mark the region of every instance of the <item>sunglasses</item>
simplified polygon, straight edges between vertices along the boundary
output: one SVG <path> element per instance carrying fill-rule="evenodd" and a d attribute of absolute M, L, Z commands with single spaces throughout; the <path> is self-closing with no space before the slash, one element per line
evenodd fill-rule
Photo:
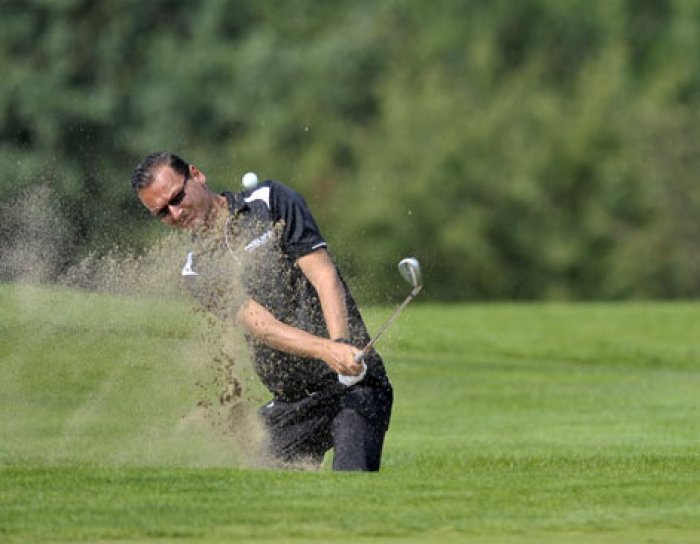
<path fill-rule="evenodd" d="M 170 214 L 170 206 L 179 206 L 182 202 L 186 195 L 186 185 L 189 177 L 186 173 L 181 190 L 172 197 L 164 207 L 153 213 L 154 217 L 162 220 Z"/>

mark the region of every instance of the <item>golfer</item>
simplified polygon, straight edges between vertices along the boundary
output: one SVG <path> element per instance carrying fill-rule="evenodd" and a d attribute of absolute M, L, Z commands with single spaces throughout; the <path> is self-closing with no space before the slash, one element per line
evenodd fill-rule
<path fill-rule="evenodd" d="M 193 231 L 193 248 L 187 253 L 181 274 L 197 298 L 221 318 L 235 320 L 246 332 L 256 373 L 274 398 L 259 410 L 268 434 L 268 455 L 284 466 L 306 461 L 319 466 L 327 450 L 334 449 L 333 470 L 379 471 L 384 437 L 389 425 L 393 394 L 381 357 L 372 349 L 359 364 L 354 358 L 370 338 L 353 298 L 329 254 L 326 244 L 303 198 L 284 184 L 269 180 L 238 193 L 211 191 L 204 173 L 175 154 L 160 152 L 147 156 L 133 171 L 131 182 L 136 194 L 152 215 L 168 225 Z M 220 263 L 238 264 L 242 295 L 230 299 L 224 294 L 235 289 Z M 339 375 L 343 377 L 349 385 L 340 382 Z"/>

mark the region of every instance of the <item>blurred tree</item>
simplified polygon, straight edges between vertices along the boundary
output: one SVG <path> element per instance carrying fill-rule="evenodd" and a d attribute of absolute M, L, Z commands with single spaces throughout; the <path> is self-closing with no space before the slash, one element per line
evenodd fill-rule
<path fill-rule="evenodd" d="M 105 251 L 113 246 L 140 247 L 161 231 L 135 201 L 128 184 L 130 170 L 147 152 L 169 148 L 205 169 L 214 188 L 234 189 L 245 170 L 286 181 L 306 195 L 345 269 L 359 280 L 367 297 L 388 301 L 400 288 L 393 264 L 406 254 L 416 254 L 426 266 L 426 296 L 438 299 L 684 297 L 700 295 L 700 236 L 697 222 L 700 188 L 695 180 L 700 129 L 696 112 L 700 97 L 700 5 L 680 0 L 496 0 L 492 2 L 392 0 L 254 2 L 249 0 L 118 0 L 110 3 L 91 0 L 5 0 L 0 3 L 0 164 L 0 197 L 6 202 L 28 187 L 51 184 L 56 195 L 52 205 L 70 221 L 59 221 L 70 261 L 89 251 Z M 6 213 L 0 220 L 2 232 L 20 232 L 9 225 L 18 215 Z"/>

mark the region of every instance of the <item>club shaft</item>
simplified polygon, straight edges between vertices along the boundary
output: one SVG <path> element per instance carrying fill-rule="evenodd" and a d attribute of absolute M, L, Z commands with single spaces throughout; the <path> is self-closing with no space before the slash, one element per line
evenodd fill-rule
<path fill-rule="evenodd" d="M 375 335 L 365 346 L 361 351 L 356 360 L 357 361 L 361 360 L 375 344 L 387 329 L 396 319 L 407 305 L 415 298 L 422 288 L 422 285 L 417 285 L 402 303 L 397 308 L 391 316 L 382 326 Z"/>

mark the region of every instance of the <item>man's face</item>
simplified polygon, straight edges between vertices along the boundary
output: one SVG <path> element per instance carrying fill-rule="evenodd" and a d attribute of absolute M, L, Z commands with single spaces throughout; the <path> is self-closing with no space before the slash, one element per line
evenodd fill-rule
<path fill-rule="evenodd" d="M 206 223 L 213 211 L 216 196 L 206 187 L 206 176 L 192 165 L 187 175 L 176 172 L 169 165 L 159 166 L 155 173 L 152 183 L 138 191 L 138 196 L 142 203 L 148 208 L 152 215 L 168 225 L 180 228 L 195 228 Z"/>

